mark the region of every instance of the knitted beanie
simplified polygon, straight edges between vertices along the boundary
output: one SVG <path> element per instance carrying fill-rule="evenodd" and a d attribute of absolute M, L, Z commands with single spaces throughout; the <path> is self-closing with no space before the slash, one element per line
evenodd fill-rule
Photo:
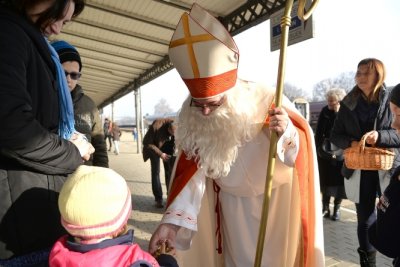
<path fill-rule="evenodd" d="M 51 44 L 54 48 L 58 54 L 61 64 L 68 61 L 74 61 L 78 62 L 79 66 L 79 71 L 81 71 L 82 67 L 81 59 L 79 54 L 75 47 L 65 41 L 60 40 L 62 41 L 56 41 L 51 43 Z"/>
<path fill-rule="evenodd" d="M 107 168 L 81 165 L 67 180 L 63 186 L 60 193 L 58 203 L 61 216 L 61 222 L 64 227 L 72 236 L 80 238 L 84 240 L 97 239 L 112 235 L 118 233 L 127 222 L 130 216 L 132 208 L 131 199 L 131 194 L 124 178 L 111 169 Z"/>

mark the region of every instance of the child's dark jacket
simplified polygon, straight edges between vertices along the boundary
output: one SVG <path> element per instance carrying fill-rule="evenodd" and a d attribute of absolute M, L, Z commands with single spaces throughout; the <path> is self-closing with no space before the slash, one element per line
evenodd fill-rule
<path fill-rule="evenodd" d="M 399 178 L 400 172 L 400 168 L 397 168 L 392 177 L 389 185 L 384 192 L 377 206 L 377 220 L 374 225 L 370 228 L 369 233 L 371 242 L 377 250 L 388 257 L 395 258 L 400 256 L 400 184 Z"/>

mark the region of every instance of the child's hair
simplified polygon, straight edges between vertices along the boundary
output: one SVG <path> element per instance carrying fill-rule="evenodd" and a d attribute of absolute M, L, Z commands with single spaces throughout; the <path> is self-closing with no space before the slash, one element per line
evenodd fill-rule
<path fill-rule="evenodd" d="M 124 178 L 111 169 L 107 168 L 88 166 L 83 165 L 78 168 L 66 182 L 61 190 L 58 203 L 62 219 L 60 220 L 65 229 L 81 243 L 92 243 L 91 240 L 103 239 L 108 237 L 113 238 L 127 232 L 127 222 L 130 216 L 132 208 L 131 199 L 131 194 Z"/>

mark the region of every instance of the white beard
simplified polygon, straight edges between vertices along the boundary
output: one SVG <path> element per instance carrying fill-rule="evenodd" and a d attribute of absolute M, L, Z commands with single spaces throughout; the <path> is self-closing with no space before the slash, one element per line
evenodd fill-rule
<path fill-rule="evenodd" d="M 183 150 L 189 159 L 194 158 L 200 168 L 204 170 L 207 177 L 217 179 L 228 175 L 231 167 L 237 157 L 239 148 L 245 143 L 253 139 L 256 134 L 261 130 L 263 119 L 265 119 L 268 106 L 260 109 L 260 98 L 265 100 L 265 89 L 261 95 L 260 91 L 248 86 L 245 82 L 238 81 L 236 86 L 226 92 L 226 102 L 207 116 L 202 115 L 201 110 L 195 107 L 190 107 L 191 96 L 189 96 L 183 104 L 182 108 L 179 114 L 178 126 L 175 135 L 177 148 Z"/>

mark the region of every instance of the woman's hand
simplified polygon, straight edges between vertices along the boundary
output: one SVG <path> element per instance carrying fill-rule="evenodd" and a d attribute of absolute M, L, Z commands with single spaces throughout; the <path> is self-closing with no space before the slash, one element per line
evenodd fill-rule
<path fill-rule="evenodd" d="M 91 143 L 89 143 L 86 137 L 82 134 L 75 132 L 77 133 L 74 133 L 69 141 L 73 143 L 78 149 L 82 158 L 82 159 L 86 161 L 90 159 L 91 153 L 92 155 L 95 151 L 95 150 Z"/>
<path fill-rule="evenodd" d="M 378 139 L 379 135 L 379 133 L 377 131 L 373 130 L 374 131 L 371 131 L 365 134 L 366 137 L 365 142 L 365 143 L 371 145 L 375 145 Z"/>

